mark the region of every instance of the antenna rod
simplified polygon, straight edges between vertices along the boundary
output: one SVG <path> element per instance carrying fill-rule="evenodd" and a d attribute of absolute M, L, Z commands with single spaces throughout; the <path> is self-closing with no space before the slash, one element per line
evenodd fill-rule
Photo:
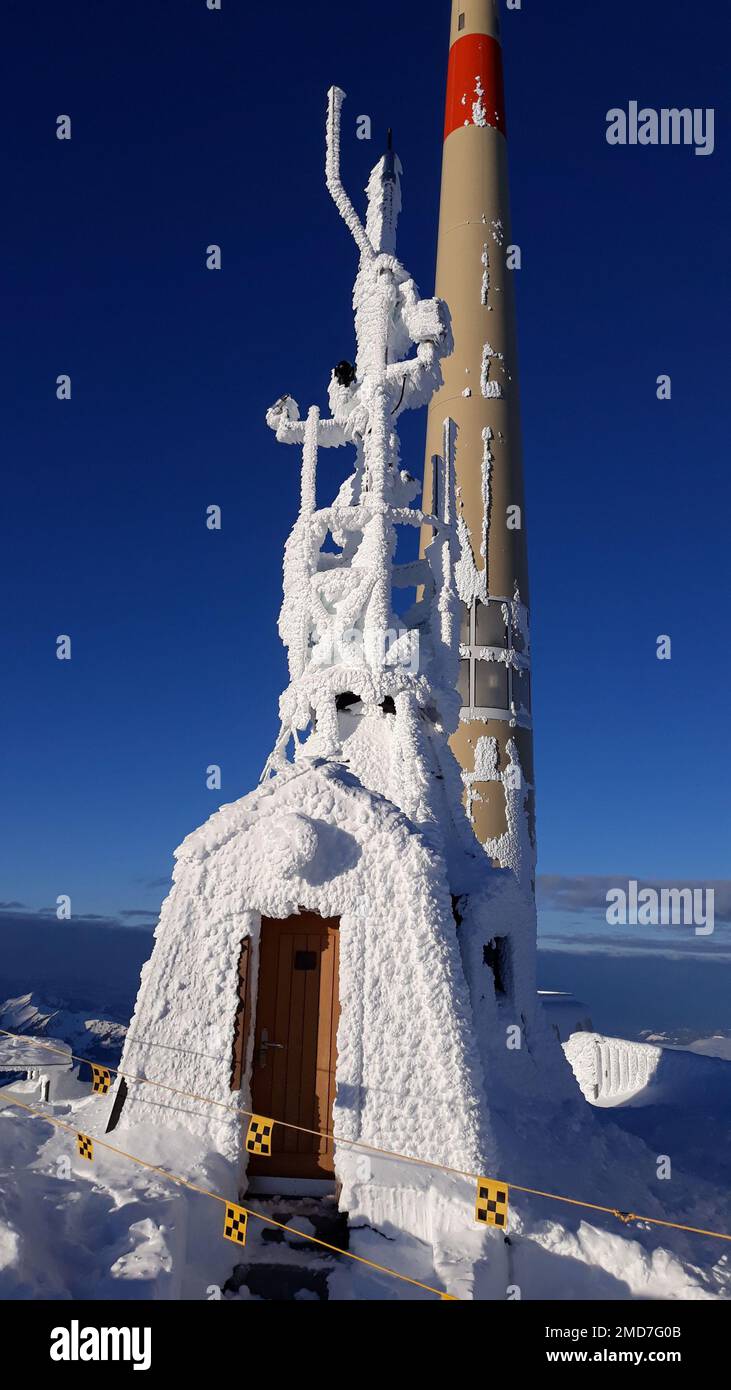
<path fill-rule="evenodd" d="M 374 250 L 341 181 L 340 170 L 340 145 L 341 111 L 346 94 L 342 89 L 332 86 L 328 94 L 327 143 L 326 150 L 326 181 L 328 189 L 339 212 L 349 229 L 363 256 L 369 260 L 374 259 Z"/>

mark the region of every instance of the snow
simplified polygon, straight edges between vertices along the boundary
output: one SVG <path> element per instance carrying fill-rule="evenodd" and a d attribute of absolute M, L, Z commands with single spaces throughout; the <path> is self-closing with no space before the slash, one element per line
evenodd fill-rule
<path fill-rule="evenodd" d="M 485 851 L 505 868 L 511 870 L 528 895 L 532 894 L 536 854 L 526 810 L 526 796 L 533 788 L 523 775 L 517 745 L 512 737 L 506 744 L 507 764 L 503 771 L 499 772 L 497 741 L 494 737 L 480 736 L 476 741 L 473 772 L 463 772 L 462 776 L 467 792 L 467 812 L 471 819 L 474 802 L 479 799 L 478 783 L 501 781 L 504 787 L 507 827 L 500 836 L 485 841 Z"/>
<path fill-rule="evenodd" d="M 64 1039 L 63 1046 L 69 1045 L 77 1052 L 95 1061 L 102 1062 L 119 1060 L 127 1024 L 108 1016 L 90 1016 L 80 999 L 74 1008 L 54 997 L 54 1005 L 32 992 L 26 993 L 0 1001 L 0 1028 L 15 1033 L 24 1032 L 42 1036 L 44 1041 L 58 1044 L 56 1034 Z M 53 1064 L 53 1054 L 39 1048 L 39 1061 L 46 1060 Z M 67 942 L 68 954 L 67 963 L 75 958 L 73 937 Z M 148 953 L 152 942 L 151 934 L 147 933 L 144 938 Z M 97 954 L 100 964 L 104 959 L 103 942 Z M 0 1034 L 0 1060 L 2 1057 L 4 1040 Z M 139 970 L 135 949 L 130 953 Z M 131 938 L 138 949 L 138 933 Z M 43 939 L 37 942 L 39 951 L 43 948 Z M 124 939 L 130 943 L 129 933 L 124 932 Z M 133 993 L 132 979 L 129 993 Z"/>
<path fill-rule="evenodd" d="M 702 1301 L 713 1299 L 713 1292 L 703 1286 L 703 1271 L 697 1266 L 684 1266 L 683 1262 L 665 1249 L 648 1253 L 638 1242 L 602 1229 L 583 1219 L 574 1233 L 555 1221 L 542 1222 L 530 1237 L 536 1246 L 561 1260 L 564 1267 L 573 1262 L 577 1270 L 572 1290 L 562 1289 L 561 1297 L 605 1299 L 627 1297 L 652 1300 L 676 1299 Z M 558 1291 L 553 1283 L 555 1264 L 551 1261 L 549 1276 L 537 1296 L 555 1300 Z M 517 1261 L 516 1276 L 519 1282 L 522 1276 L 520 1256 Z"/>
<path fill-rule="evenodd" d="M 536 851 L 530 832 L 529 819 L 526 810 L 526 796 L 533 788 L 523 774 L 516 742 L 511 738 L 506 743 L 507 765 L 498 776 L 504 787 L 507 827 L 501 836 L 485 840 L 485 849 L 489 855 L 514 873 L 518 882 L 528 890 L 532 890 L 535 873 Z"/>
<path fill-rule="evenodd" d="M 728 1287 L 728 1261 L 711 1242 L 642 1226 L 619 1230 L 615 1219 L 513 1191 L 509 1244 L 474 1223 L 475 1173 L 705 1227 L 724 1226 L 721 1175 L 683 1172 L 697 1158 L 675 1100 L 693 1090 L 704 1067 L 703 1095 L 721 1095 L 727 1063 L 651 1047 L 585 1033 L 571 1035 L 563 1049 L 535 990 L 534 854 L 525 813 L 526 785 L 513 739 L 507 768 L 499 775 L 493 739 L 479 740 L 474 776 L 505 783 L 508 830 L 483 851 L 463 810 L 461 773 L 447 741 L 457 724 L 458 603 L 487 594 L 487 578 L 457 507 L 454 425 L 446 419 L 432 513 L 413 506 L 419 485 L 400 466 L 398 420 L 404 410 L 424 407 L 441 383 L 440 361 L 453 347 L 448 309 L 436 299 L 423 299 L 394 251 L 402 172 L 396 157 L 384 156 L 370 175 L 365 226 L 344 190 L 340 170 L 340 88 L 328 95 L 327 187 L 360 252 L 353 296 L 357 351 L 352 380 L 331 375 L 328 418 L 283 394 L 266 416 L 279 441 L 302 448 L 301 510 L 286 546 L 280 632 L 289 653 L 289 683 L 280 700 L 281 731 L 258 789 L 219 810 L 181 844 L 123 1048 L 128 1096 L 111 1141 L 117 1148 L 224 1198 L 237 1199 L 247 1183 L 241 1112 L 250 1108 L 251 1036 L 239 1093 L 229 1090 L 241 942 L 248 938 L 255 1000 L 261 918 L 285 919 L 303 908 L 340 921 L 340 1021 L 337 1040 L 335 1173 L 354 1251 L 462 1298 L 504 1299 L 509 1284 L 534 1297 L 720 1297 Z M 0 1298 L 169 1298 L 252 1297 L 230 1285 L 234 1253 L 221 1236 L 222 1205 L 98 1145 L 93 1165 L 76 1157 L 72 1135 L 47 1123 L 51 1115 L 102 1141 L 114 1098 L 82 1093 L 74 1074 L 69 1090 L 33 1118 L 20 1108 L 18 1084 L 0 1093 Z M 335 1256 L 324 1266 L 333 1299 L 432 1297 Z M 330 506 L 316 506 L 318 448 L 349 448 L 352 468 Z M 655 1180 L 656 1113 L 661 1107 L 676 1144 L 674 1184 Z M 433 536 L 421 560 L 396 563 L 397 528 L 408 526 Z M 518 593 L 503 598 L 521 656 L 528 661 L 527 617 Z M 59 1027 L 22 993 L 12 1001 L 17 1017 Z M 483 496 L 489 521 L 492 433 L 484 431 Z M 421 589 L 409 613 L 395 618 L 393 588 Z M 482 390 L 497 385 L 488 374 L 497 355 L 487 343 Z M 268 1243 L 253 1241 L 253 1259 L 271 1259 Z M 500 983 L 488 960 L 500 947 L 503 966 Z M 322 549 L 330 534 L 340 553 Z"/>
<path fill-rule="evenodd" d="M 397 425 L 401 412 L 425 405 L 441 381 L 440 360 L 453 347 L 447 309 L 437 300 L 424 300 L 394 253 L 401 164 L 390 153 L 376 164 L 369 181 L 365 228 L 343 189 L 339 166 L 339 115 L 344 94 L 331 92 L 328 119 L 328 186 L 360 252 L 353 299 L 357 350 L 353 371 L 333 373 L 329 387 L 331 419 L 312 407 L 303 421 L 293 397 L 283 394 L 266 418 L 280 441 L 303 449 L 300 513 L 286 546 L 280 632 L 289 654 L 290 682 L 280 701 L 281 731 L 259 789 L 217 813 L 181 845 L 123 1054 L 124 1070 L 218 1102 L 215 1110 L 133 1083 L 122 1114 L 119 1136 L 150 1124 L 206 1140 L 228 1164 L 233 1191 L 246 1180 L 239 1108 L 250 1106 L 248 1079 L 236 1097 L 229 1090 L 238 962 L 243 937 L 249 938 L 255 992 L 261 917 L 282 919 L 306 909 L 339 921 L 341 1014 L 337 1040 L 336 1173 L 351 1226 L 366 1223 L 431 1243 L 437 1261 L 457 1244 L 473 1266 L 495 1238 L 472 1223 L 474 1181 L 446 1173 L 414 1174 L 413 1166 L 369 1153 L 364 1175 L 363 1156 L 348 1140 L 421 1157 L 471 1174 L 495 1170 L 500 1162 L 488 1111 L 492 1094 L 528 1084 L 572 1096 L 576 1091 L 554 1034 L 546 1025 L 535 999 L 535 913 L 530 886 L 532 871 L 516 748 L 505 778 L 518 774 L 501 874 L 494 870 L 464 816 L 460 771 L 447 742 L 458 721 L 457 671 L 460 552 L 454 479 L 455 427 L 446 420 L 431 514 L 413 505 L 419 485 L 399 468 Z M 316 506 L 317 453 L 321 443 L 354 451 L 354 469 L 329 507 Z M 499 1006 L 483 946 L 498 935 L 510 948 L 510 997 Z M 421 561 L 396 563 L 397 531 L 403 526 L 432 531 Z M 391 592 L 403 584 L 423 585 L 423 597 L 396 619 Z M 512 1023 L 524 1030 L 524 1043 L 518 1064 L 504 1046 L 501 1028 Z M 485 486 L 488 503 L 491 431 L 485 431 Z M 461 926 L 456 931 L 452 895 L 460 895 Z M 321 549 L 330 533 L 341 553 Z"/>
<path fill-rule="evenodd" d="M 489 245 L 485 241 L 481 259 L 483 267 L 483 272 L 481 286 L 481 294 L 480 303 L 485 307 L 491 309 L 489 302 L 489 297 L 491 281 L 489 250 Z"/>
<path fill-rule="evenodd" d="M 724 1059 L 689 1050 L 612 1038 L 588 1031 L 573 1034 L 563 1046 L 587 1101 L 599 1106 L 633 1105 L 658 1106 L 685 1104 L 690 1111 L 702 1104 L 725 1115 L 731 1100 L 731 1070 Z"/>
<path fill-rule="evenodd" d="M 493 432 L 490 426 L 486 426 L 482 431 L 483 455 L 481 469 L 481 482 L 484 524 L 479 553 L 483 561 L 482 567 L 478 570 L 473 540 L 460 505 L 457 523 L 459 554 L 455 568 L 455 577 L 460 600 L 469 607 L 476 599 L 486 604 L 488 593 L 487 544 L 491 517 L 491 482 L 494 457 L 492 450 Z"/>
<path fill-rule="evenodd" d="M 472 105 L 472 118 L 474 125 L 482 127 L 488 125 L 488 117 L 484 102 L 484 91 L 479 73 L 475 79 L 475 99 Z"/>
<path fill-rule="evenodd" d="M 606 1039 L 600 1035 L 588 1032 L 572 1036 L 565 1045 L 565 1050 L 586 1099 L 598 1103 L 616 1104 L 618 1098 L 626 1099 L 649 1085 L 661 1059 L 661 1049 L 624 1040 Z"/>
<path fill-rule="evenodd" d="M 235 1254 L 221 1238 L 222 1207 L 98 1147 L 93 1167 L 76 1158 L 72 1136 L 11 1107 L 0 1090 L 0 1298 L 207 1299 L 220 1296 L 231 1275 Z M 620 1227 L 615 1219 L 512 1193 L 509 1248 L 497 1244 L 488 1260 L 475 1258 L 474 1233 L 459 1206 L 463 1195 L 472 1203 L 473 1189 L 434 1197 L 431 1173 L 411 1167 L 403 1182 L 404 1199 L 422 1210 L 421 1235 L 404 1233 L 396 1203 L 376 1229 L 360 1221 L 350 1228 L 351 1251 L 463 1298 L 504 1298 L 507 1285 L 519 1285 L 522 1299 L 728 1299 L 731 1292 L 729 1260 L 720 1243 L 644 1226 Z M 632 1171 L 661 1151 L 615 1133 L 609 1142 L 610 1170 L 597 1193 L 596 1136 L 587 1142 L 587 1130 L 561 1131 L 565 1171 L 556 1171 L 546 1134 L 533 1173 L 527 1175 L 527 1151 L 518 1144 L 511 1157 L 514 1181 L 551 1178 L 547 1188 L 604 1202 L 609 1196 L 633 1209 L 725 1230 L 727 1184 L 720 1178 L 713 1192 L 702 1166 L 685 1178 L 686 1156 L 695 1161 L 687 1118 L 689 1085 L 663 1105 L 663 1149 L 673 1154 L 674 1176 L 657 1214 L 639 1204 Z M 330 1300 L 427 1299 L 434 1296 L 314 1248 L 295 1251 L 262 1240 L 263 1225 L 251 1219 L 246 1261 L 287 1262 L 325 1271 Z M 234 1183 L 230 1167 L 201 1140 L 152 1125 L 110 1136 L 111 1142 L 218 1193 Z M 87 1092 L 82 1097 L 46 1109 L 77 1129 L 103 1137 L 104 1103 Z M 726 1062 L 686 1054 L 698 1079 L 709 1068 L 717 1074 L 713 1099 L 719 1104 L 721 1077 L 731 1088 L 731 1069 Z M 648 1098 L 644 1106 L 593 1112 L 616 1124 L 620 1117 L 651 1118 L 656 1108 Z M 436 1242 L 428 1226 L 435 1207 L 441 1220 Z M 223 1298 L 253 1298 L 245 1288 Z M 305 1232 L 308 1224 L 299 1217 L 290 1223 Z M 266 1213 L 268 1204 L 259 1199 L 251 1204 Z M 506 1117 L 520 1136 L 521 1123 Z"/>
<path fill-rule="evenodd" d="M 366 224 L 366 236 L 376 250 L 394 255 L 396 246 L 396 227 L 402 204 L 400 178 L 403 171 L 398 157 L 385 155 L 372 170 L 366 190 L 368 201 L 368 216 Z"/>
<path fill-rule="evenodd" d="M 243 935 L 257 941 L 260 916 L 283 918 L 297 911 L 301 901 L 324 917 L 340 916 L 341 1022 L 338 1037 L 338 1096 L 333 1120 L 338 1134 L 397 1149 L 420 1152 L 474 1172 L 487 1146 L 480 1119 L 481 1074 L 473 1039 L 443 862 L 398 809 L 329 764 L 305 765 L 285 771 L 234 806 L 226 807 L 185 841 L 178 854 L 174 888 L 163 909 L 153 959 L 145 978 L 123 1058 L 123 1068 L 199 1094 L 211 1095 L 225 1105 L 248 1104 L 247 1096 L 231 1097 L 228 1087 L 236 994 L 233 985 Z M 232 1111 L 209 1114 L 190 1104 L 186 1127 L 202 1137 L 212 1133 L 219 1151 L 234 1162 L 240 1150 L 241 1119 Z M 126 1126 L 144 1117 L 163 1123 L 180 1116 L 166 1112 L 166 1098 L 136 1087 L 122 1115 Z M 196 1034 L 195 1050 L 167 1051 L 154 1045 Z M 286 850 L 295 816 L 295 853 Z M 361 902 L 369 904 L 367 922 L 361 914 Z"/>
<path fill-rule="evenodd" d="M 490 399 L 502 399 L 505 394 L 502 384 L 491 375 L 495 363 L 504 375 L 504 354 L 493 348 L 487 341 L 484 345 L 481 368 L 481 389 L 484 397 Z"/>
<path fill-rule="evenodd" d="M 688 1050 L 697 1054 L 720 1059 L 731 1061 L 731 1038 L 718 1035 L 714 1035 L 710 1038 L 700 1039 L 688 1045 Z"/>
<path fill-rule="evenodd" d="M 96 1146 L 93 1165 L 77 1157 L 72 1135 L 11 1106 L 0 1091 L 0 1299 L 138 1299 L 205 1296 L 202 1276 L 223 1281 L 231 1261 L 220 1237 L 220 1204 L 186 1194 L 162 1178 Z M 171 1169 L 188 1167 L 199 1177 L 211 1176 L 210 1167 L 188 1144 L 186 1152 L 168 1136 L 161 1148 L 154 1135 L 137 1132 L 135 1154 L 166 1162 Z M 47 1109 L 85 1133 L 97 1136 L 104 1111 L 86 1089 L 84 1100 Z M 186 1248 L 196 1254 L 192 1262 L 186 1261 Z"/>
<path fill-rule="evenodd" d="M 731 1061 L 731 1033 L 723 1033 L 717 1032 L 707 1037 L 692 1037 L 687 1029 L 673 1034 L 644 1032 L 641 1039 L 648 1043 L 657 1043 L 663 1047 L 689 1051 L 699 1055 Z"/>
<path fill-rule="evenodd" d="M 61 1040 L 52 1038 L 39 1042 L 32 1038 L 9 1038 L 0 1034 L 0 1072 L 8 1072 L 41 1067 L 68 1067 L 71 1063 L 71 1055 L 69 1046 Z"/>
<path fill-rule="evenodd" d="M 0 1298 L 217 1298 L 231 1273 L 234 1257 L 221 1237 L 220 1205 L 181 1189 L 98 1148 L 93 1168 L 77 1159 L 72 1136 L 11 1106 L 16 1084 L 0 1093 Z M 493 1114 L 503 1173 L 515 1181 L 714 1229 L 728 1230 L 727 1130 L 731 1106 L 731 1066 L 676 1045 L 653 1043 L 648 1051 L 662 1054 L 649 1087 L 584 1108 L 594 1122 L 553 1093 L 549 1102 L 527 1084 L 517 1102 L 503 1075 L 493 1073 Z M 729 1298 L 729 1260 L 720 1242 L 644 1227 L 618 1228 L 616 1220 L 513 1193 L 508 1271 L 498 1249 L 489 1260 L 476 1260 L 462 1237 L 470 1236 L 471 1185 L 433 1198 L 431 1172 L 404 1164 L 401 1185 L 410 1203 L 438 1216 L 436 1241 L 425 1218 L 419 1236 L 403 1231 L 393 1199 L 388 1220 L 386 1190 L 380 1205 L 382 1224 L 351 1226 L 350 1247 L 355 1252 L 466 1298 L 503 1298 L 506 1281 L 519 1283 L 523 1299 Z M 237 1168 L 211 1149 L 208 1139 L 183 1130 L 138 1124 L 105 1137 L 108 1102 L 90 1094 L 88 1081 L 65 1100 L 44 1108 L 25 1094 L 34 1107 L 225 1195 L 237 1191 Z M 428 1299 L 432 1296 L 334 1256 L 327 1278 L 330 1299 Z M 542 1009 L 552 1026 L 554 1001 L 564 1017 L 583 1021 L 587 1009 L 562 996 L 540 994 Z M 638 1174 L 653 1172 L 657 1154 L 671 1153 L 674 1178 L 648 1192 Z M 500 1050 L 498 1032 L 506 1007 L 496 1001 L 480 1044 Z M 270 1263 L 273 1249 L 252 1224 L 247 1256 Z M 313 1251 L 285 1257 L 318 1269 L 321 1260 Z M 631 1053 L 637 1044 L 603 1037 L 608 1046 Z M 66 1005 L 57 1013 L 83 1028 L 83 1018 Z M 571 1039 L 570 1053 L 594 1040 L 580 1032 Z M 120 933 L 134 961 L 138 934 Z M 96 955 L 100 992 L 106 977 L 103 954 Z M 536 1072 L 527 1052 L 513 1059 Z M 36 1014 L 43 1020 L 49 1011 L 39 999 Z M 510 889 L 504 876 L 498 876 L 502 894 Z M 180 1103 L 161 1094 L 164 1106 Z"/>

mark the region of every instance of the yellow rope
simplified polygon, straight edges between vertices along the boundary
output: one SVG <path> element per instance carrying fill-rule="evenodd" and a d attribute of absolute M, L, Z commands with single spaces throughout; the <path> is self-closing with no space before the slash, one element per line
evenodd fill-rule
<path fill-rule="evenodd" d="M 319 1246 L 387 1275 L 436 1295 L 444 1301 L 457 1301 L 456 1297 L 396 1271 L 324 1241 L 319 1238 L 277 1221 L 255 1210 L 236 1203 L 248 1215 L 266 1224 L 310 1241 Z M 171 1181 L 200 1195 L 209 1197 L 227 1206 L 232 1204 L 232 1200 L 203 1188 L 178 1175 L 174 1174 L 90 1134 L 94 1144 L 129 1160 L 167 1180 Z M 85 1132 L 55 1117 L 38 1110 L 11 1094 L 5 1099 L 8 1105 L 20 1107 L 36 1117 L 76 1135 Z"/>
<path fill-rule="evenodd" d="M 524 1186 L 505 1180 L 507 1186 L 516 1191 L 609 1214 L 626 1224 L 637 1221 L 730 1241 L 731 1234 L 707 1230 L 688 1225 L 622 1211 L 618 1209 Z M 332 1132 L 315 1130 L 268 1117 L 282 1127 L 334 1142 L 352 1148 L 466 1178 L 478 1182 L 483 1175 L 463 1170 L 431 1160 L 402 1154 L 358 1140 L 344 1139 Z M 159 1087 L 179 1096 L 204 1104 L 211 1104 L 231 1114 L 249 1117 L 257 1113 L 204 1096 L 188 1092 L 148 1077 L 141 1077 L 108 1065 L 105 1069 L 130 1081 Z M 36 1038 L 16 1034 L 0 1028 L 0 1034 L 21 1041 L 27 1041 L 90 1066 L 102 1065 Z"/>

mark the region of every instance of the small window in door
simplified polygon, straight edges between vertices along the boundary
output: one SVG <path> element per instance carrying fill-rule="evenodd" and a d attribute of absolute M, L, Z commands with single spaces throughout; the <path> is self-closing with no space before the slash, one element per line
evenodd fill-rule
<path fill-rule="evenodd" d="M 315 951 L 297 950 L 294 955 L 294 969 L 301 971 L 312 971 L 317 969 L 317 955 Z"/>

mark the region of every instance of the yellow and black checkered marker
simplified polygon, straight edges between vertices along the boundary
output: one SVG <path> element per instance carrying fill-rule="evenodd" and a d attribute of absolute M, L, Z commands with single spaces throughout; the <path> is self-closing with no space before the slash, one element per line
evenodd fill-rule
<path fill-rule="evenodd" d="M 92 1090 L 96 1093 L 101 1094 L 105 1094 L 109 1091 L 111 1084 L 111 1073 L 105 1068 L 91 1063 L 92 1077 Z"/>
<path fill-rule="evenodd" d="M 484 1177 L 478 1178 L 475 1212 L 475 1220 L 479 1223 L 498 1227 L 503 1230 L 507 1229 L 509 1194 L 509 1188 L 507 1184 L 498 1182 Z"/>
<path fill-rule="evenodd" d="M 94 1153 L 94 1147 L 92 1139 L 88 1136 L 81 1133 L 77 1133 L 76 1141 L 78 1153 L 80 1157 L 89 1161 L 93 1161 Z"/>
<path fill-rule="evenodd" d="M 274 1121 L 266 1117 L 252 1115 L 247 1134 L 246 1145 L 247 1152 L 252 1154 L 270 1157 L 272 1149 L 272 1136 Z"/>
<path fill-rule="evenodd" d="M 245 1245 L 246 1239 L 248 1215 L 245 1209 L 232 1203 L 227 1202 L 223 1234 L 225 1238 L 241 1246 Z"/>

